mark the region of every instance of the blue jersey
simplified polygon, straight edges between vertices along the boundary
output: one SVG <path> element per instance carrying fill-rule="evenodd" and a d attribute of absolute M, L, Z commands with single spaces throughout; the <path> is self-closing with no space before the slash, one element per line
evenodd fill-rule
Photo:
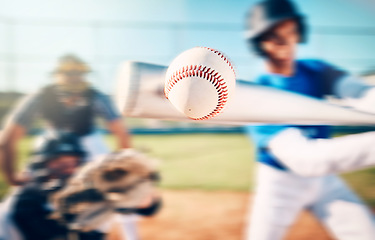
<path fill-rule="evenodd" d="M 260 76 L 255 82 L 259 84 L 302 94 L 320 99 L 327 95 L 334 95 L 338 97 L 348 96 L 352 96 L 356 97 L 362 94 L 369 86 L 362 84 L 358 81 L 352 81 L 346 72 L 324 62 L 316 60 L 300 60 L 296 62 L 295 75 L 287 77 L 277 74 L 268 73 Z M 308 138 L 326 138 L 330 137 L 330 130 L 328 126 L 306 126 L 284 125 L 263 125 L 259 126 L 250 126 L 244 127 L 254 142 L 256 147 L 256 160 L 279 169 L 285 170 L 286 168 L 278 159 L 269 152 L 268 147 L 268 143 L 277 133 L 290 127 L 295 127 L 301 129 Z"/>

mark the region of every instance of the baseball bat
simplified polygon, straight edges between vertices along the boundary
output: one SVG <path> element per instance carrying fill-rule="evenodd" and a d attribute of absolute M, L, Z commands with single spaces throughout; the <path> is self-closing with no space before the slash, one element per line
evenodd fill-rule
<path fill-rule="evenodd" d="M 287 124 L 310 125 L 335 125 L 358 126 L 371 126 L 375 125 L 375 115 L 335 105 L 323 100 L 318 99 L 295 93 L 285 91 L 244 81 L 237 80 L 234 96 L 229 101 L 226 107 L 222 113 L 215 117 L 207 120 L 199 120 L 202 123 L 240 125 L 257 124 Z M 158 65 L 140 62 L 128 61 L 123 64 L 119 69 L 117 76 L 117 80 L 115 96 L 115 103 L 125 117 L 150 118 L 163 120 L 184 121 L 190 121 L 197 122 L 197 120 L 190 119 L 175 109 L 173 105 L 165 97 L 163 91 L 167 66 Z"/>

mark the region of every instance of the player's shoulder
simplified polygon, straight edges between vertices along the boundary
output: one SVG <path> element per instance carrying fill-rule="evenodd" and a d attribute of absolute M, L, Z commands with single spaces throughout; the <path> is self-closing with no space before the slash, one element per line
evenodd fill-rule
<path fill-rule="evenodd" d="M 334 66 L 326 61 L 319 59 L 300 59 L 296 61 L 298 67 L 302 67 L 307 68 L 314 71 L 320 71 L 324 69 L 331 68 Z"/>
<path fill-rule="evenodd" d="M 91 96 L 95 98 L 99 98 L 104 95 L 105 95 L 104 93 L 96 88 L 92 87 L 91 86 L 88 90 L 87 88 L 87 91 Z"/>
<path fill-rule="evenodd" d="M 92 89 L 91 96 L 92 101 L 97 105 L 108 108 L 112 105 L 112 100 L 111 96 L 106 93 L 101 91 L 97 89 Z"/>
<path fill-rule="evenodd" d="M 36 93 L 40 95 L 42 95 L 50 93 L 56 89 L 54 88 L 56 88 L 54 84 L 49 84 L 42 86 Z"/>
<path fill-rule="evenodd" d="M 91 88 L 90 87 L 89 92 L 91 95 L 93 99 L 99 100 L 103 100 L 108 98 L 108 95 L 105 93 L 95 88 Z"/>
<path fill-rule="evenodd" d="M 344 69 L 336 65 L 323 60 L 309 59 L 305 59 L 303 60 L 299 60 L 298 62 L 298 66 L 305 69 L 318 74 L 324 74 L 328 76 L 329 76 L 329 78 L 335 77 L 334 78 L 348 74 L 348 72 Z"/>
<path fill-rule="evenodd" d="M 297 65 L 300 66 L 308 67 L 314 69 L 318 69 L 323 67 L 327 65 L 327 64 L 324 60 L 318 59 L 300 59 L 296 61 Z"/>
<path fill-rule="evenodd" d="M 283 82 L 285 77 L 281 75 L 267 72 L 263 72 L 265 73 L 260 74 L 254 79 L 254 83 L 261 85 L 270 86 L 274 86 L 276 82 L 277 83 Z"/>
<path fill-rule="evenodd" d="M 19 102 L 20 106 L 21 105 L 25 104 L 28 105 L 33 102 L 38 103 L 40 103 L 44 98 L 47 94 L 45 94 L 49 91 L 43 87 L 37 90 L 24 95 L 23 96 Z"/>

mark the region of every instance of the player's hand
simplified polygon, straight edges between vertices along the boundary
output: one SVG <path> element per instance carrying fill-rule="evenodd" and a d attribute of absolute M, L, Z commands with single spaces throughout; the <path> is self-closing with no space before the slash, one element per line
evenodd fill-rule
<path fill-rule="evenodd" d="M 157 199 L 160 199 L 160 195 L 156 193 L 153 193 L 151 194 L 144 199 L 140 204 L 139 206 L 138 204 L 138 208 L 147 208 L 151 206 Z"/>
<path fill-rule="evenodd" d="M 375 114 L 375 88 L 373 88 L 369 90 L 360 98 L 351 98 L 345 99 L 344 104 L 345 104 L 358 110 L 369 113 Z"/>
<path fill-rule="evenodd" d="M 9 184 L 13 186 L 21 186 L 25 184 L 31 180 L 30 176 L 24 173 L 22 173 L 20 174 L 6 177 L 8 178 L 6 179 Z"/>

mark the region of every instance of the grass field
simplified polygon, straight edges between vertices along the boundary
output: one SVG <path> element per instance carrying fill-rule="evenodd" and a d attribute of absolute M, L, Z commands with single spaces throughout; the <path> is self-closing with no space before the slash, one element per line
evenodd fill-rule
<path fill-rule="evenodd" d="M 247 191 L 253 187 L 253 177 L 254 167 L 253 152 L 254 150 L 252 145 L 244 135 L 238 134 L 191 134 L 189 135 L 137 135 L 133 137 L 134 146 L 139 149 L 146 152 L 160 161 L 160 167 L 162 175 L 161 187 L 168 189 L 196 189 L 209 191 L 214 190 Z M 369 169 L 361 171 L 345 174 L 344 177 L 351 186 L 356 191 L 369 203 L 375 207 L 375 169 Z M 32 138 L 27 138 L 20 145 L 20 156 L 26 163 L 27 155 Z M 1 178 L 0 183 L 0 193 L 2 197 L 6 191 L 7 186 Z M 113 145 L 113 138 L 107 137 L 109 144 Z"/>

